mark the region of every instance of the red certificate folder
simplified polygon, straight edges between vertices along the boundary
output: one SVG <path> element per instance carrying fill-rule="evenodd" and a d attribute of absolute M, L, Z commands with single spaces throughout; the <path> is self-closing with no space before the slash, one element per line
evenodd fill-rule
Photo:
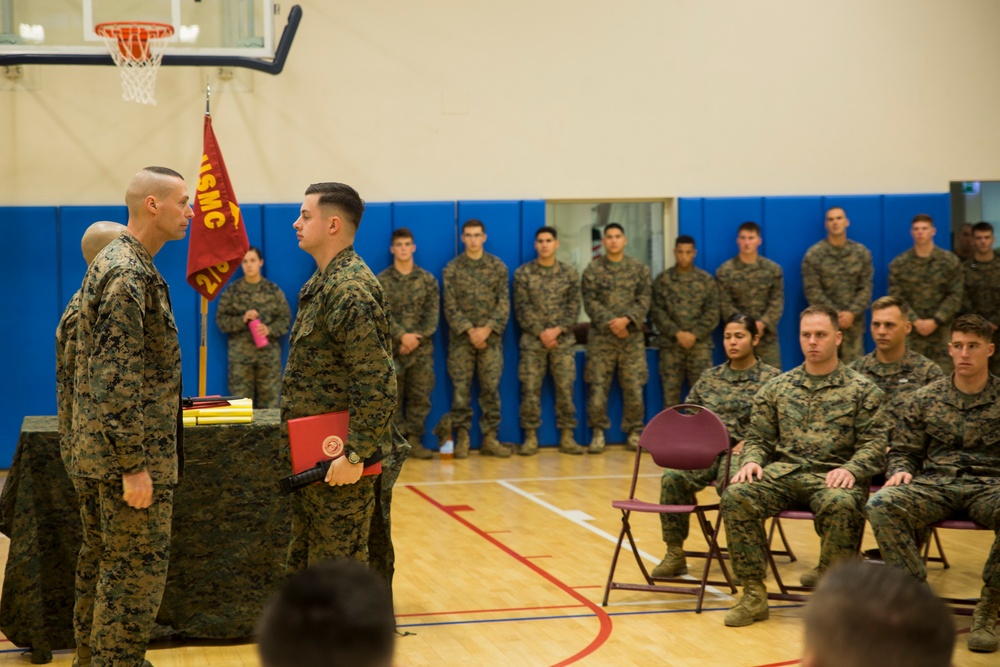
<path fill-rule="evenodd" d="M 294 475 L 315 467 L 319 462 L 333 459 L 344 455 L 344 444 L 348 437 L 349 415 L 348 410 L 288 420 L 288 427 L 291 459 Z M 378 475 L 382 468 L 380 461 L 364 468 L 362 475 Z"/>

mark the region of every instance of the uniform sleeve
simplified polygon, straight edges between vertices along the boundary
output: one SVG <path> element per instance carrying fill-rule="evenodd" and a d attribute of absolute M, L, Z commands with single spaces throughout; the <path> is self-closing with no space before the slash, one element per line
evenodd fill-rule
<path fill-rule="evenodd" d="M 439 286 L 437 281 L 431 274 L 426 274 L 426 279 L 423 286 L 427 297 L 426 306 L 421 316 L 418 326 L 418 330 L 414 332 L 426 338 L 431 337 L 437 330 L 439 322 L 440 310 L 440 303 Z"/>
<path fill-rule="evenodd" d="M 905 299 L 907 295 L 903 294 L 902 275 L 905 270 L 905 265 L 902 257 L 896 257 L 889 263 L 888 282 L 888 295 Z M 912 321 L 916 319 L 916 315 L 912 309 L 912 303 L 909 318 Z"/>
<path fill-rule="evenodd" d="M 626 315 L 637 328 L 641 332 L 650 309 L 652 293 L 650 273 L 649 267 L 640 264 L 632 303 Z"/>
<path fill-rule="evenodd" d="M 494 293 L 496 297 L 496 306 L 493 311 L 494 315 L 484 324 L 498 335 L 502 335 L 509 320 L 510 314 L 509 274 L 506 265 L 498 261 L 495 266 L 494 277 Z"/>
<path fill-rule="evenodd" d="M 773 454 L 779 439 L 778 416 L 776 408 L 775 383 L 771 381 L 764 385 L 754 398 L 749 427 L 746 434 L 742 460 L 743 465 L 751 462 L 756 463 L 762 467 L 766 466 Z"/>
<path fill-rule="evenodd" d="M 716 283 L 718 288 L 721 320 L 725 322 L 731 315 L 735 314 L 736 310 L 730 284 L 730 277 L 726 268 L 726 264 L 722 264 L 716 272 Z"/>
<path fill-rule="evenodd" d="M 708 340 L 718 324 L 718 314 L 720 309 L 718 289 L 715 280 L 709 275 L 704 283 L 706 292 L 706 296 L 703 309 L 696 319 L 692 332 L 698 341 L 704 341 Z"/>
<path fill-rule="evenodd" d="M 580 304 L 580 282 L 578 272 L 572 267 L 567 267 L 566 278 L 567 283 L 563 292 L 563 302 L 562 306 L 559 310 L 559 320 L 558 325 L 564 333 L 569 333 L 576 324 L 579 318 Z"/>
<path fill-rule="evenodd" d="M 885 470 L 885 452 L 888 445 L 887 434 L 890 418 L 886 415 L 883 405 L 884 393 L 876 386 L 870 383 L 860 400 L 854 423 L 855 445 L 855 453 L 842 467 L 852 473 L 856 479 L 868 479 Z"/>
<path fill-rule="evenodd" d="M 243 321 L 243 316 L 248 309 L 243 307 L 238 301 L 236 294 L 237 289 L 234 282 L 223 291 L 219 298 L 219 302 L 216 313 L 216 319 L 217 325 L 222 332 L 226 334 L 232 334 L 237 333 L 248 326 Z"/>
<path fill-rule="evenodd" d="M 946 269 L 947 275 L 947 287 L 946 292 L 933 317 L 943 323 L 951 322 L 958 314 L 962 303 L 964 291 L 964 278 L 958 258 L 948 253 L 947 258 L 949 265 Z"/>
<path fill-rule="evenodd" d="M 445 316 L 451 330 L 457 334 L 464 334 L 472 325 L 471 321 L 463 312 L 458 302 L 457 283 L 458 278 L 456 268 L 452 262 L 445 267 L 443 273 L 445 306 L 444 307 Z"/>
<path fill-rule="evenodd" d="M 914 476 L 921 469 L 926 456 L 927 446 L 926 424 L 923 419 L 924 412 L 920 392 L 900 407 L 900 416 L 893 430 L 893 438 L 888 456 L 887 473 L 887 478 L 899 472 L 906 472 Z"/>
<path fill-rule="evenodd" d="M 600 260 L 593 260 L 583 274 L 581 287 L 584 309 L 591 321 L 591 326 L 597 329 L 606 330 L 610 321 L 613 317 L 612 313 L 605 306 L 602 300 L 598 282 L 597 270 L 594 263 Z"/>
<path fill-rule="evenodd" d="M 514 279 L 514 310 L 516 319 L 522 331 L 533 337 L 537 337 L 541 333 L 542 329 L 537 310 L 532 307 L 529 285 L 529 277 L 525 265 L 515 270 Z"/>
<path fill-rule="evenodd" d="M 666 290 L 668 275 L 665 270 L 654 282 L 652 290 L 650 315 L 654 326 L 661 335 L 672 340 L 680 330 L 678 325 L 669 315 Z"/>
<path fill-rule="evenodd" d="M 56 356 L 57 420 L 60 439 L 67 437 L 71 434 L 73 396 L 76 361 L 76 330 L 78 318 L 78 311 L 71 302 L 60 322 L 56 334 Z"/>
<path fill-rule="evenodd" d="M 801 268 L 803 287 L 807 302 L 810 306 L 819 305 L 834 306 L 833 302 L 823 291 L 819 272 L 815 264 L 814 253 L 811 248 L 803 257 Z"/>
<path fill-rule="evenodd" d="M 783 312 L 784 302 L 783 275 L 780 266 L 774 265 L 773 267 L 774 271 L 768 296 L 768 302 L 761 319 L 767 323 L 771 330 L 776 331 Z"/>
<path fill-rule="evenodd" d="M 857 318 L 862 317 L 871 303 L 873 290 L 873 263 L 870 251 L 866 248 L 862 247 L 861 270 L 856 277 L 857 282 L 855 288 L 854 297 L 849 306 L 849 311 Z"/>
<path fill-rule="evenodd" d="M 971 292 L 968 287 L 972 281 L 970 281 L 972 269 L 971 263 L 963 262 L 961 266 L 963 285 L 964 286 L 963 293 L 962 303 L 960 311 L 961 314 L 974 314 L 974 307 L 971 300 Z"/>
<path fill-rule="evenodd" d="M 273 284 L 273 293 L 271 297 L 271 308 L 273 312 L 271 315 L 271 321 L 266 323 L 269 329 L 269 338 L 276 340 L 288 332 L 291 321 L 290 307 L 282 290 L 276 285 Z"/>

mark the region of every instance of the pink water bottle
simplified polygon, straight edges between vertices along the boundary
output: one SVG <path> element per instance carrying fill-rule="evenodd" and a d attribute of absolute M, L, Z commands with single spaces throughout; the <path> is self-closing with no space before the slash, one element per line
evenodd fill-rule
<path fill-rule="evenodd" d="M 249 327 L 255 344 L 258 348 L 262 348 L 268 345 L 269 343 L 267 336 L 262 331 L 262 327 L 263 325 L 259 319 L 253 319 L 248 322 Z"/>

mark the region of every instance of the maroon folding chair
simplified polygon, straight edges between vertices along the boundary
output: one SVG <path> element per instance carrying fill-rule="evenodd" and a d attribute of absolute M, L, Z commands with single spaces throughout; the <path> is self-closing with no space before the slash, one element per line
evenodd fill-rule
<path fill-rule="evenodd" d="M 637 449 L 628 500 L 613 501 L 612 506 L 622 512 L 622 526 L 614 552 L 602 604 L 606 607 L 611 589 L 694 595 L 698 598 L 696 612 L 701 612 L 706 587 L 710 585 L 727 585 L 733 594 L 736 590 L 717 541 L 722 519 L 718 504 L 664 505 L 639 499 L 635 494 L 643 451 L 648 451 L 657 467 L 684 470 L 700 470 L 709 468 L 720 453 L 727 453 L 724 464 L 728 476 L 730 457 L 730 441 L 728 432 L 722 421 L 705 407 L 684 403 L 664 410 L 654 417 L 644 429 Z M 686 556 L 704 559 L 706 563 L 699 579 L 681 577 L 655 578 L 651 576 L 639 554 L 632 532 L 630 517 L 633 512 L 653 514 L 677 514 L 694 515 L 708 545 L 708 551 L 686 551 Z M 623 542 L 626 537 L 646 584 L 620 583 L 613 580 Z M 718 562 L 725 580 L 708 580 L 713 559 Z M 706 514 L 712 510 L 718 513 L 713 525 Z M 686 414 L 679 410 L 697 407 L 698 413 Z"/>
<path fill-rule="evenodd" d="M 972 520 L 963 512 L 954 514 L 946 519 L 931 524 L 933 538 L 928 540 L 923 549 L 923 557 L 925 562 L 934 558 L 928 558 L 931 540 L 935 542 L 945 569 L 949 566 L 943 552 L 938 534 L 938 529 L 965 530 L 990 530 L 989 528 Z M 979 603 L 979 598 L 948 598 L 939 596 L 945 602 L 950 605 L 953 613 L 960 615 L 972 615 L 974 608 Z"/>

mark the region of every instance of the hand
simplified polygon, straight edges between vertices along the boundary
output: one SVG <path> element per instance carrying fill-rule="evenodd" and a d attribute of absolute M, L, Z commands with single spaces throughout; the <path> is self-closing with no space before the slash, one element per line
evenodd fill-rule
<path fill-rule="evenodd" d="M 122 499 L 131 507 L 135 509 L 143 509 L 147 508 L 152 504 L 153 486 L 150 474 L 146 469 L 138 473 L 126 474 L 122 475 L 123 493 Z"/>
<path fill-rule="evenodd" d="M 759 481 L 763 476 L 763 469 L 758 463 L 750 462 L 743 466 L 731 480 L 731 483 L 739 483 L 746 482 L 752 484 L 754 475 Z"/>
<path fill-rule="evenodd" d="M 691 349 L 697 341 L 697 339 L 695 335 L 689 332 L 681 331 L 676 334 L 675 337 L 678 343 L 685 349 Z"/>
<path fill-rule="evenodd" d="M 744 448 L 745 440 L 741 440 L 733 447 L 731 453 L 733 456 L 737 456 L 741 454 Z"/>
<path fill-rule="evenodd" d="M 330 486 L 338 486 L 354 484 L 361 478 L 364 466 L 364 461 L 352 465 L 345 456 L 341 456 L 332 461 L 331 465 L 326 475 L 325 480 Z"/>
<path fill-rule="evenodd" d="M 827 488 L 840 488 L 849 489 L 853 488 L 856 478 L 851 472 L 843 468 L 839 468 L 829 471 L 825 478 Z"/>
<path fill-rule="evenodd" d="M 929 336 L 937 330 L 938 326 L 936 322 L 932 319 L 918 319 L 913 322 L 913 326 L 919 335 L 924 336 Z"/>
<path fill-rule="evenodd" d="M 477 349 L 486 349 L 487 345 L 486 342 L 492 331 L 489 327 L 471 327 L 467 331 L 471 344 Z"/>
<path fill-rule="evenodd" d="M 855 319 L 854 314 L 848 311 L 840 311 L 838 314 L 838 325 L 841 330 L 845 330 L 849 329 L 853 326 Z"/>
<path fill-rule="evenodd" d="M 259 326 L 259 330 L 262 335 L 266 337 L 270 336 L 269 335 L 269 327 L 265 324 L 262 321 Z"/>
<path fill-rule="evenodd" d="M 762 320 L 756 320 L 757 328 L 759 337 L 760 335 L 762 338 L 767 328 L 767 324 Z"/>
<path fill-rule="evenodd" d="M 897 472 L 887 479 L 883 486 L 887 487 L 894 486 L 909 485 L 912 481 L 913 475 L 907 472 Z"/>
<path fill-rule="evenodd" d="M 610 320 L 609 325 L 610 330 L 618 337 L 623 339 L 628 337 L 628 328 L 630 321 L 628 317 L 619 317 Z"/>
<path fill-rule="evenodd" d="M 243 316 L 243 322 L 246 323 L 250 321 L 255 319 L 259 319 L 260 317 L 259 313 L 255 309 L 251 309 L 246 311 Z"/>
<path fill-rule="evenodd" d="M 399 349 L 400 354 L 405 355 L 409 354 L 418 347 L 423 336 L 418 334 L 408 333 L 404 333 L 401 338 Z"/>
<path fill-rule="evenodd" d="M 562 332 L 562 329 L 558 327 L 552 327 L 542 331 L 539 335 L 540 340 L 546 349 L 555 349 L 558 345 L 558 339 Z"/>

